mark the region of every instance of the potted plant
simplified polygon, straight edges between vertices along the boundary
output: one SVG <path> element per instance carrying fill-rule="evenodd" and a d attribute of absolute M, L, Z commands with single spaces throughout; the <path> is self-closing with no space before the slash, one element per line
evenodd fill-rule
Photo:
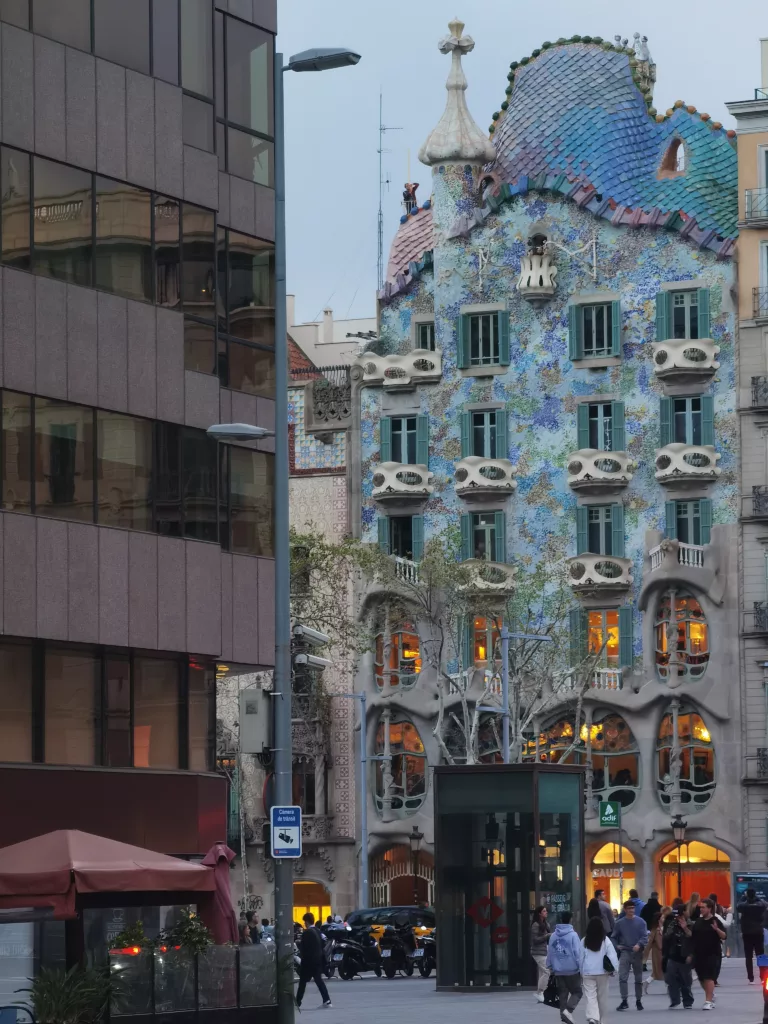
<path fill-rule="evenodd" d="M 75 966 L 66 971 L 62 969 L 41 968 L 37 975 L 30 980 L 30 987 L 18 991 L 28 996 L 28 1005 L 19 1003 L 30 1010 L 38 1024 L 92 1024 L 100 1019 L 107 1007 L 110 991 L 109 976 L 101 969 Z"/>

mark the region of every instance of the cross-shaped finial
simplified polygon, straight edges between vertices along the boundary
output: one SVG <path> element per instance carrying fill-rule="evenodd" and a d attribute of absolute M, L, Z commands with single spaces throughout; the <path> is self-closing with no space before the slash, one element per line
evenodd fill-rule
<path fill-rule="evenodd" d="M 450 35 L 442 39 L 439 44 L 439 49 L 444 55 L 456 50 L 461 54 L 465 54 L 472 51 L 475 44 L 472 37 L 462 35 L 465 26 L 463 22 L 456 17 L 448 24 Z"/>

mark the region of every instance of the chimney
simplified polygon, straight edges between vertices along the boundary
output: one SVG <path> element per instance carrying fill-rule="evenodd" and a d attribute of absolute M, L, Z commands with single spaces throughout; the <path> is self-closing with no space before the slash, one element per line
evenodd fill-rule
<path fill-rule="evenodd" d="M 322 335 L 321 344 L 333 344 L 333 330 L 334 326 L 333 313 L 332 309 L 328 308 L 323 310 L 323 318 Z"/>
<path fill-rule="evenodd" d="M 295 325 L 295 294 L 288 294 L 286 297 L 286 305 L 287 325 L 289 329 Z"/>
<path fill-rule="evenodd" d="M 764 90 L 768 90 L 768 38 L 763 38 L 761 41 L 761 88 Z"/>

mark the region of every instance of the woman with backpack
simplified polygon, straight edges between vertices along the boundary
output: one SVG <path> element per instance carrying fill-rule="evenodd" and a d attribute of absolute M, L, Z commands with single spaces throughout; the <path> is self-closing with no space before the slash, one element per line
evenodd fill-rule
<path fill-rule="evenodd" d="M 585 935 L 582 941 L 581 970 L 583 991 L 586 999 L 586 1016 L 588 1024 L 606 1024 L 608 1010 L 608 987 L 609 977 L 617 971 L 619 966 L 617 954 L 614 945 L 606 935 L 601 920 L 597 918 L 591 918 L 588 923 Z"/>

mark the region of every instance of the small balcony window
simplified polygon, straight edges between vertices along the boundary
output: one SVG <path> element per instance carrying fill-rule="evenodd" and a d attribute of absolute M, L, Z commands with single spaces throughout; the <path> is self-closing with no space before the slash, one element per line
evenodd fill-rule
<path fill-rule="evenodd" d="M 412 465 L 417 462 L 417 417 L 393 417 L 391 423 L 391 461 L 398 463 Z"/>
<path fill-rule="evenodd" d="M 500 651 L 500 632 L 498 620 L 485 617 L 475 617 L 473 621 L 473 660 L 475 664 L 490 662 L 499 657 Z"/>
<path fill-rule="evenodd" d="M 619 614 L 617 610 L 590 610 L 587 617 L 587 649 L 590 656 L 598 655 L 598 667 L 619 668 Z"/>
<path fill-rule="evenodd" d="M 612 354 L 612 309 L 611 304 L 600 304 L 598 305 L 585 305 L 580 307 L 583 320 L 583 352 L 584 358 L 591 358 L 608 356 Z"/>
<path fill-rule="evenodd" d="M 611 506 L 592 506 L 587 508 L 588 530 L 588 552 L 593 554 L 612 555 L 612 539 L 613 527 Z"/>
<path fill-rule="evenodd" d="M 435 351 L 435 326 L 434 322 L 427 322 L 416 324 L 416 348 L 424 350 Z"/>
<path fill-rule="evenodd" d="M 698 291 L 693 291 L 672 292 L 672 339 L 689 339 L 694 340 L 699 338 Z"/>
<path fill-rule="evenodd" d="M 380 632 L 376 639 L 375 664 L 375 677 L 377 686 L 382 690 L 386 683 L 391 687 L 399 687 L 408 688 L 416 684 L 422 665 L 419 637 L 411 630 L 405 629 L 391 633 L 387 658 L 385 636 Z"/>
<path fill-rule="evenodd" d="M 469 316 L 470 340 L 470 366 L 498 365 L 500 361 L 498 322 L 496 314 L 489 313 Z"/>

